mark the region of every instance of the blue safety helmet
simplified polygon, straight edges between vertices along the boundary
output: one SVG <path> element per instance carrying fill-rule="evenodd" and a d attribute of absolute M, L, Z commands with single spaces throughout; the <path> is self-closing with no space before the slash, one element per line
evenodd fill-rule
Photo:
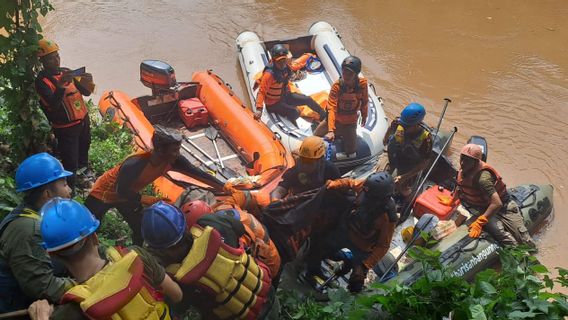
<path fill-rule="evenodd" d="M 21 192 L 36 188 L 60 179 L 73 175 L 73 173 L 65 170 L 59 160 L 45 152 L 41 153 L 35 154 L 25 159 L 19 166 L 16 171 L 15 179 L 17 192 Z"/>
<path fill-rule="evenodd" d="M 179 209 L 162 201 L 160 201 L 155 204 L 143 210 L 142 227 L 142 235 L 144 240 L 151 248 L 158 249 L 166 249 L 178 243 L 182 238 L 186 229 L 186 221 L 184 216 Z"/>
<path fill-rule="evenodd" d="M 418 124 L 422 122 L 424 118 L 426 113 L 425 108 L 421 105 L 417 103 L 411 103 L 405 107 L 402 112 L 399 120 L 401 125 L 405 127 L 413 126 Z"/>
<path fill-rule="evenodd" d="M 41 208 L 40 213 L 42 217 L 40 228 L 43 240 L 43 245 L 47 252 L 52 252 L 64 249 L 77 243 L 90 235 L 96 231 L 100 223 L 85 206 L 73 200 L 56 197 L 49 201 Z"/>

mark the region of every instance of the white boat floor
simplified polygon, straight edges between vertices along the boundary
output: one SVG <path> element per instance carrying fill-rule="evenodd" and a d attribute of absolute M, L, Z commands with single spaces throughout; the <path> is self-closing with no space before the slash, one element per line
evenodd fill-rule
<path fill-rule="evenodd" d="M 331 89 L 331 84 L 325 74 L 326 70 L 316 73 L 303 71 L 302 74 L 304 76 L 301 80 L 293 81 L 297 88 L 304 94 L 309 96 L 310 95 L 325 91 L 329 93 L 330 87 Z"/>

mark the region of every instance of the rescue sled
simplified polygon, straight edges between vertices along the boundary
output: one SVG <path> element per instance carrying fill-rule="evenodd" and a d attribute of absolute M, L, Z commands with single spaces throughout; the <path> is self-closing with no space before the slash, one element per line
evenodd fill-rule
<path fill-rule="evenodd" d="M 315 54 L 317 58 L 308 63 L 305 69 L 296 74 L 296 79 L 292 80 L 289 88 L 293 92 L 299 92 L 312 97 L 325 111 L 328 97 L 331 86 L 339 77 L 341 73 L 341 64 L 345 57 L 350 55 L 344 46 L 337 31 L 328 22 L 317 22 L 310 27 L 307 36 L 286 40 L 262 41 L 256 33 L 248 31 L 242 33 L 237 37 L 236 42 L 240 64 L 247 87 L 251 103 L 254 107 L 257 92 L 254 88 L 255 81 L 259 78 L 270 59 L 269 51 L 276 43 L 284 43 L 295 58 L 307 52 Z M 368 116 L 364 127 L 358 126 L 357 132 L 358 138 L 357 144 L 356 157 L 337 161 L 336 154 L 342 151 L 341 139 L 337 139 L 331 147 L 330 159 L 335 162 L 340 171 L 345 172 L 365 163 L 376 159 L 383 149 L 382 140 L 388 128 L 387 121 L 383 109 L 383 99 L 376 94 L 374 86 L 370 84 L 369 93 Z M 285 117 L 264 110 L 261 119 L 281 140 L 287 149 L 292 151 L 298 148 L 304 138 L 312 135 L 314 124 L 309 118 L 309 109 L 301 107 L 299 108 L 303 116 L 298 121 L 298 128 Z"/>
<path fill-rule="evenodd" d="M 152 94 L 131 99 L 126 93 L 117 90 L 104 92 L 99 102 L 99 108 L 102 115 L 128 127 L 133 132 L 137 148 L 149 151 L 152 147 L 153 125 L 158 124 L 175 129 L 185 136 L 180 153 L 205 173 L 215 177 L 221 185 L 230 180 L 235 188 L 250 190 L 252 195 L 261 203 L 268 202 L 270 192 L 275 188 L 283 173 L 294 164 L 294 160 L 274 134 L 262 123 L 254 119 L 252 112 L 248 110 L 226 83 L 217 75 L 211 71 L 202 71 L 194 73 L 191 82 L 177 82 L 173 68 L 166 63 L 155 60 L 147 60 L 141 63 L 140 71 L 142 84 L 152 89 Z M 187 187 L 195 186 L 220 192 L 219 187 L 205 183 L 198 177 L 187 176 L 178 172 L 171 171 L 154 182 L 154 190 L 173 203 Z"/>

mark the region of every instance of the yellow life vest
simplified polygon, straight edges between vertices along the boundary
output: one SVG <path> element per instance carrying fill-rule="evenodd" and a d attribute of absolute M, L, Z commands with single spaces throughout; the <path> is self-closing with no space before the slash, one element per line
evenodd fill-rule
<path fill-rule="evenodd" d="M 419 135 L 411 141 L 409 142 L 418 150 L 426 138 L 428 138 L 430 134 L 427 130 L 423 129 L 420 135 Z M 395 141 L 401 145 L 401 146 L 404 145 L 404 128 L 403 126 L 399 124 L 394 135 Z"/>
<path fill-rule="evenodd" d="M 170 265 L 167 269 L 177 281 L 185 285 L 192 285 L 204 289 L 203 291 L 213 293 L 216 305 L 213 310 L 214 314 L 221 319 L 258 319 L 268 298 L 271 284 L 269 269 L 262 263 L 257 262 L 241 248 L 236 249 L 224 244 L 220 232 L 208 226 L 204 228 L 197 226 L 193 226 L 190 231 L 194 241 L 190 251 L 181 264 Z"/>
<path fill-rule="evenodd" d="M 142 260 L 135 251 L 118 250 L 111 247 L 106 252 L 109 262 L 102 270 L 82 284 L 73 287 L 65 293 L 62 299 L 62 303 L 71 302 L 79 303 L 80 307 L 87 316 L 94 319 L 143 319 L 154 320 L 171 319 L 168 306 L 164 303 L 161 294 L 151 287 L 144 278 L 144 266 Z"/>

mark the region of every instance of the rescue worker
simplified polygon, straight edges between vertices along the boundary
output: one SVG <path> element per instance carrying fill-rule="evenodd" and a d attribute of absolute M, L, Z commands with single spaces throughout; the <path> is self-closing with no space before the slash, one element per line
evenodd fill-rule
<path fill-rule="evenodd" d="M 357 124 L 360 111 L 361 117 L 361 126 L 364 127 L 366 122 L 368 109 L 368 85 L 366 79 L 358 76 L 361 71 L 361 60 L 355 56 L 347 56 L 342 63 L 342 76 L 331 87 L 327 106 L 328 114 L 327 120 L 321 122 L 314 132 L 314 135 L 324 137 L 329 141 L 334 141 L 336 135 L 343 137 L 343 152 L 335 154 L 338 160 L 356 157 L 357 141 Z"/>
<path fill-rule="evenodd" d="M 274 291 L 271 287 L 270 271 L 263 263 L 254 259 L 239 245 L 239 238 L 246 232 L 241 222 L 231 217 L 224 215 L 204 215 L 191 228 L 187 228 L 185 217 L 179 209 L 163 202 L 159 202 L 143 210 L 142 231 L 146 245 L 159 258 L 166 269 L 181 286 L 188 303 L 197 307 L 204 319 L 264 319 L 269 313 L 275 300 Z M 185 299 L 181 306 L 186 306 Z"/>
<path fill-rule="evenodd" d="M 93 319 L 108 319 L 112 318 L 131 319 L 170 319 L 169 308 L 163 300 L 163 295 L 175 303 L 182 300 L 182 290 L 165 272 L 164 268 L 146 251 L 140 247 L 129 249 L 118 247 L 111 247 L 101 249 L 96 231 L 101 223 L 85 207 L 76 201 L 59 198 L 54 198 L 44 205 L 41 210 L 42 217 L 41 228 L 45 248 L 50 255 L 63 263 L 79 284 L 69 289 L 62 297 L 60 306 L 55 309 L 52 319 L 72 319 L 76 318 Z"/>
<path fill-rule="evenodd" d="M 35 81 L 35 87 L 40 99 L 41 108 L 51 125 L 57 141 L 57 150 L 65 169 L 73 173 L 68 179 L 69 186 L 74 190 L 78 168 L 88 168 L 88 156 L 91 140 L 90 123 L 87 106 L 82 96 L 90 96 L 94 89 L 93 78 L 90 73 L 75 74 L 70 69 L 60 67 L 59 47 L 55 42 L 45 39 L 40 39 L 38 55 L 43 68 L 39 73 Z"/>
<path fill-rule="evenodd" d="M 205 202 L 201 200 L 196 200 L 183 204 L 180 209 L 184 215 L 189 229 L 202 217 L 208 214 L 223 215 L 231 217 L 242 223 L 246 232 L 240 239 L 240 243 L 246 250 L 250 254 L 255 258 L 263 262 L 270 270 L 273 280 L 279 276 L 281 261 L 277 248 L 270 238 L 266 227 L 251 214 L 246 211 L 241 209 L 232 196 L 229 199 L 218 202 L 210 206 Z"/>
<path fill-rule="evenodd" d="M 409 198 L 412 192 L 412 188 L 421 171 L 427 167 L 432 157 L 432 147 L 433 143 L 431 134 L 427 128 L 422 122 L 426 113 L 424 107 L 417 103 L 411 103 L 403 109 L 399 118 L 393 120 L 386 134 L 383 142 L 387 147 L 386 151 L 388 158 L 388 170 L 391 174 L 396 173 L 394 179 L 397 191 L 407 199 Z"/>
<path fill-rule="evenodd" d="M 255 87 L 259 87 L 256 100 L 256 106 L 255 119 L 261 118 L 263 106 L 266 106 L 267 110 L 285 117 L 297 126 L 296 120 L 301 115 L 296 106 L 306 105 L 320 116 L 320 121 L 326 118 L 326 114 L 319 104 L 310 97 L 303 94 L 290 92 L 289 85 L 290 79 L 294 71 L 297 71 L 305 67 L 307 60 L 311 54 L 305 54 L 290 63 L 289 60 L 289 50 L 282 44 L 276 44 L 271 50 L 271 60 L 263 71 L 262 77 Z"/>
<path fill-rule="evenodd" d="M 173 169 L 181 172 L 185 172 L 210 184 L 223 186 L 218 180 L 194 167 L 188 160 L 180 155 L 182 136 L 178 133 L 156 124 L 152 140 L 153 150 L 146 152 L 141 152 L 130 156 L 121 163 L 104 173 L 95 183 L 91 192 L 85 201 L 85 206 L 101 221 L 106 213 L 110 208 L 116 208 L 120 213 L 133 231 L 132 238 L 134 244 L 142 245 L 142 238 L 140 230 L 142 217 L 140 213 L 144 205 L 149 205 L 158 201 L 160 199 L 150 196 L 140 195 L 140 191 L 166 172 Z"/>
<path fill-rule="evenodd" d="M 385 171 L 371 174 L 366 180 L 357 180 L 349 178 L 344 178 L 327 182 L 327 189 L 355 192 L 356 196 L 353 208 L 348 214 L 344 215 L 333 230 L 329 230 L 324 237 L 312 238 L 313 244 L 307 256 L 308 269 L 306 278 L 313 285 L 315 281 L 314 277 L 323 277 L 320 265 L 323 259 L 334 256 L 339 250 L 346 248 L 350 250 L 353 255 L 348 266 L 344 269 L 343 274 L 347 273 L 352 266 L 353 270 L 349 280 L 349 291 L 354 292 L 361 292 L 368 270 L 376 265 L 388 251 L 390 246 L 397 220 L 396 206 L 392 196 L 394 192 L 394 181 L 391 175 Z"/>
<path fill-rule="evenodd" d="M 66 178 L 70 177 L 72 173 L 65 170 L 62 165 L 57 159 L 46 153 L 39 153 L 29 157 L 22 162 L 17 169 L 15 179 L 17 192 L 24 193 L 24 199 L 22 203 L 4 218 L 0 224 L 0 313 L 26 308 L 30 303 L 37 299 L 46 299 L 53 303 L 58 302 L 64 292 L 74 284 L 71 279 L 55 276 L 52 262 L 44 249 L 41 245 L 40 220 L 39 210 L 47 201 L 54 197 L 70 198 L 71 191 L 66 182 Z"/>
<path fill-rule="evenodd" d="M 514 246 L 520 244 L 527 244 L 536 247 L 525 226 L 519 207 L 511 197 L 501 176 L 494 168 L 482 160 L 482 148 L 476 144 L 466 144 L 462 149 L 460 155 L 460 167 L 457 180 L 458 187 L 454 197 L 459 197 L 462 204 L 477 218 L 469 226 L 469 236 L 473 238 L 479 238 L 483 229 L 489 233 L 499 243 L 506 246 Z"/>
<path fill-rule="evenodd" d="M 282 181 L 279 184 L 271 193 L 271 200 L 273 201 L 281 199 L 285 197 L 289 194 L 298 194 L 310 190 L 319 188 L 323 186 L 327 180 L 332 180 L 340 178 L 340 173 L 336 166 L 330 161 L 325 159 L 326 147 L 324 140 L 320 137 L 314 136 L 310 136 L 303 141 L 300 147 L 298 157 L 296 164 L 285 172 L 282 177 Z"/>

